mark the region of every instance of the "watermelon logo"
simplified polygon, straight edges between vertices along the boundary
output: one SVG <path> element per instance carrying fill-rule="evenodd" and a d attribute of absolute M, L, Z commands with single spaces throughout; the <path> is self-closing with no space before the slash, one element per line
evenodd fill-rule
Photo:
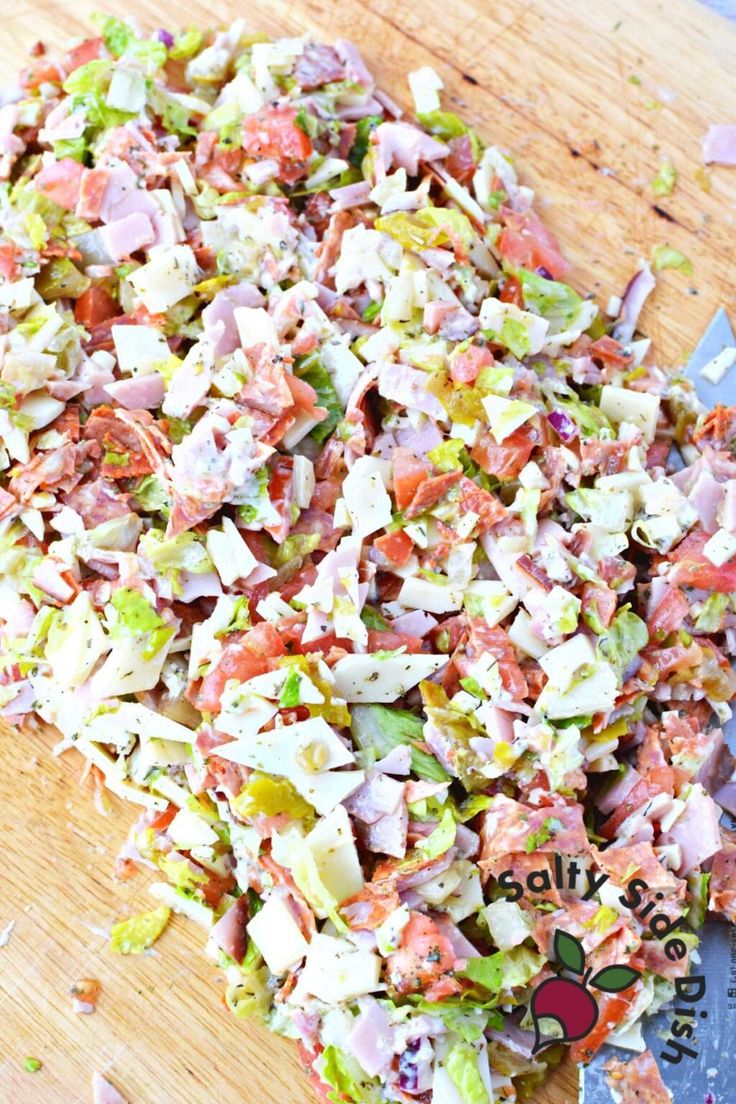
<path fill-rule="evenodd" d="M 535 989 L 530 1006 L 535 1033 L 534 1055 L 547 1046 L 561 1042 L 568 1043 L 582 1039 L 590 1033 L 597 1023 L 599 1012 L 598 1004 L 588 985 L 604 993 L 619 993 L 630 987 L 640 977 L 640 972 L 627 965 L 606 966 L 591 978 L 591 969 L 585 970 L 585 950 L 577 938 L 559 929 L 554 936 L 554 957 L 565 968 L 578 976 L 581 980 L 559 976 L 546 979 Z M 554 1024 L 555 1034 L 550 1036 L 550 1029 Z"/>

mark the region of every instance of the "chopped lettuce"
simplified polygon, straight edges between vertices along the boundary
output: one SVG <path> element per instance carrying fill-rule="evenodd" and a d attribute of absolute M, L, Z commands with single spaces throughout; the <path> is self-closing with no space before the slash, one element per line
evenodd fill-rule
<path fill-rule="evenodd" d="M 447 781 L 450 777 L 435 758 L 417 746 L 423 736 L 423 722 L 416 714 L 378 704 L 353 706 L 351 721 L 352 736 L 359 748 L 364 751 L 372 749 L 378 758 L 384 758 L 394 747 L 405 745 L 410 747 L 412 771 L 420 777 L 437 782 Z"/>
<path fill-rule="evenodd" d="M 609 662 L 616 672 L 619 682 L 622 682 L 626 671 L 639 654 L 648 645 L 649 635 L 646 623 L 634 613 L 628 605 L 619 611 L 603 634 L 598 638 L 598 654 Z"/>
<path fill-rule="evenodd" d="M 415 847 L 429 859 L 435 859 L 449 850 L 453 846 L 457 833 L 457 823 L 451 808 L 446 808 L 439 824 L 428 836 L 420 840 Z"/>
<path fill-rule="evenodd" d="M 451 1079 L 457 1087 L 464 1104 L 491 1104 L 490 1098 L 478 1066 L 478 1051 L 469 1043 L 462 1041 L 455 1044 L 448 1053 L 445 1062 L 445 1067 Z"/>

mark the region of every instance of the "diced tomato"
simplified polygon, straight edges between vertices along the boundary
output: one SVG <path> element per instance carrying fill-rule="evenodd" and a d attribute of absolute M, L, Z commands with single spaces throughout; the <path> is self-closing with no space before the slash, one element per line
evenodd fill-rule
<path fill-rule="evenodd" d="M 255 157 L 278 160 L 281 165 L 280 178 L 288 183 L 293 183 L 307 174 L 306 163 L 312 152 L 312 143 L 308 136 L 296 123 L 296 111 L 290 107 L 267 107 L 252 115 L 247 116 L 243 125 L 242 146 L 246 153 Z"/>
<path fill-rule="evenodd" d="M 502 257 L 514 267 L 522 267 L 532 270 L 543 267 L 556 279 L 562 278 L 568 271 L 569 265 L 562 255 L 555 237 L 547 229 L 536 214 L 531 210 L 516 212 L 505 206 L 500 211 L 505 225 L 498 238 L 497 247 Z"/>
<path fill-rule="evenodd" d="M 668 589 L 648 620 L 647 625 L 651 640 L 661 641 L 670 633 L 681 627 L 689 612 L 689 604 L 682 590 L 675 586 Z"/>
<path fill-rule="evenodd" d="M 94 168 L 85 170 L 80 183 L 79 195 L 75 212 L 77 216 L 88 221 L 99 221 L 102 202 L 110 177 L 110 171 L 105 168 Z"/>
<path fill-rule="evenodd" d="M 408 653 L 415 654 L 421 652 L 423 643 L 422 638 L 408 634 L 386 630 L 368 630 L 368 652 L 393 650 L 404 647 Z"/>
<path fill-rule="evenodd" d="M 408 562 L 413 552 L 414 544 L 407 532 L 401 529 L 385 534 L 374 541 L 374 548 L 391 564 L 402 566 Z"/>
<path fill-rule="evenodd" d="M 517 276 L 507 275 L 504 279 L 498 297 L 500 301 L 513 304 L 521 309 L 524 309 L 523 289 L 520 281 Z"/>
<path fill-rule="evenodd" d="M 430 477 L 421 482 L 416 491 L 409 506 L 405 511 L 405 518 L 410 519 L 417 516 L 437 503 L 462 477 L 462 470 L 456 470 Z"/>
<path fill-rule="evenodd" d="M 24 72 L 22 79 L 22 87 L 29 89 L 37 89 L 43 84 L 61 84 L 63 79 L 62 73 L 57 65 L 42 62 L 37 65 Z"/>
<path fill-rule="evenodd" d="M 605 585 L 590 583 L 585 583 L 582 593 L 581 606 L 584 619 L 588 615 L 593 622 L 597 621 L 604 627 L 608 627 L 615 614 L 617 606 L 617 595 L 612 589 Z"/>
<path fill-rule="evenodd" d="M 291 510 L 293 499 L 293 484 L 292 477 L 294 461 L 292 457 L 279 455 L 272 470 L 269 485 L 269 496 L 272 504 L 279 514 L 281 523 L 263 527 L 280 545 L 288 536 L 292 525 Z"/>
<path fill-rule="evenodd" d="M 619 828 L 627 818 L 639 809 L 652 797 L 660 792 L 659 788 L 642 779 L 637 781 L 618 807 L 606 820 L 599 831 L 607 839 L 611 840 L 615 839 Z"/>
<path fill-rule="evenodd" d="M 631 1007 L 631 998 L 621 995 L 613 995 L 597 993 L 596 998 L 599 1005 L 599 1014 L 597 1023 L 590 1033 L 581 1040 L 571 1044 L 569 1052 L 571 1060 L 578 1063 L 587 1063 L 595 1055 L 615 1026 L 623 1020 Z"/>
<path fill-rule="evenodd" d="M 321 422 L 327 417 L 328 413 L 326 409 L 315 405 L 318 397 L 316 392 L 310 384 L 291 373 L 287 373 L 286 380 L 291 393 L 295 408 L 304 412 Z"/>
<path fill-rule="evenodd" d="M 451 138 L 448 144 L 449 152 L 444 164 L 447 171 L 462 184 L 467 184 L 471 179 L 474 173 L 476 165 L 473 155 L 472 143 L 469 135 L 465 134 L 456 138 Z"/>
<path fill-rule="evenodd" d="M 409 449 L 403 448 L 396 448 L 393 452 L 392 460 L 393 486 L 396 503 L 399 510 L 404 510 L 409 507 L 420 485 L 430 476 L 430 465 L 425 461 L 417 459 Z"/>
<path fill-rule="evenodd" d="M 11 281 L 17 279 L 19 272 L 19 267 L 17 263 L 17 258 L 20 252 L 19 248 L 12 242 L 2 242 L 0 245 L 0 272 L 7 280 Z"/>
<path fill-rule="evenodd" d="M 170 803 L 163 812 L 157 815 L 155 819 L 151 822 L 150 827 L 156 831 L 164 831 L 174 819 L 179 810 L 176 805 Z"/>
<path fill-rule="evenodd" d="M 479 518 L 477 525 L 478 531 L 482 534 L 506 516 L 507 511 L 503 503 L 492 494 L 479 486 L 466 476 L 463 476 L 459 483 L 459 501 L 462 513 L 467 513 L 471 512 L 477 514 Z"/>
<path fill-rule="evenodd" d="M 275 628 L 269 622 L 261 622 L 245 633 L 239 641 L 227 644 L 215 666 L 204 678 L 198 689 L 188 688 L 187 695 L 195 708 L 203 712 L 216 713 L 220 711 L 220 697 L 228 680 L 233 679 L 242 682 L 270 670 L 270 659 L 286 654 L 284 644 Z"/>
<path fill-rule="evenodd" d="M 515 479 L 527 463 L 538 442 L 535 430 L 529 426 L 522 426 L 507 437 L 502 444 L 498 444 L 490 434 L 483 437 L 471 450 L 471 456 L 487 474 L 493 475 L 503 483 Z"/>
<path fill-rule="evenodd" d="M 74 311 L 75 321 L 86 329 L 119 315 L 120 306 L 104 288 L 92 286 L 85 291 L 76 301 Z"/>
<path fill-rule="evenodd" d="M 455 954 L 450 939 L 443 935 L 435 923 L 426 915 L 412 910 L 409 922 L 404 929 L 399 950 L 388 957 L 389 978 L 393 986 L 402 994 L 415 993 L 428 988 L 450 973 L 455 966 Z"/>
<path fill-rule="evenodd" d="M 94 60 L 99 59 L 104 40 L 99 36 L 98 38 L 88 39 L 68 51 L 64 57 L 64 67 L 67 75 L 84 65 Z"/>
<path fill-rule="evenodd" d="M 606 335 L 594 341 L 590 346 L 589 354 L 595 358 L 616 366 L 622 367 L 630 363 L 633 358 L 633 354 L 628 354 L 624 352 L 621 343 Z"/>
<path fill-rule="evenodd" d="M 526 681 L 517 660 L 515 650 L 505 630 L 498 626 L 490 627 L 486 621 L 479 618 L 468 618 L 469 638 L 466 647 L 466 656 L 473 664 L 485 653 L 491 653 L 497 660 L 504 688 L 511 694 L 513 701 L 521 701 L 529 695 Z"/>
<path fill-rule="evenodd" d="M 493 355 L 486 346 L 471 345 L 465 351 L 458 353 L 451 357 L 449 370 L 452 380 L 459 383 L 473 384 L 484 367 L 488 367 L 494 363 Z"/>
<path fill-rule="evenodd" d="M 712 564 L 703 553 L 703 546 L 709 538 L 707 533 L 698 532 L 689 534 L 669 555 L 669 559 L 677 565 L 669 572 L 669 580 L 679 586 L 686 586 L 712 590 L 722 593 L 730 593 L 736 589 L 736 561 L 731 561 L 719 567 Z"/>

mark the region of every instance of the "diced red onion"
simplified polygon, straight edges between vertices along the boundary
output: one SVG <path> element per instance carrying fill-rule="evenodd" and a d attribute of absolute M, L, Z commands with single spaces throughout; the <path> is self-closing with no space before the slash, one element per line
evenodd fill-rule
<path fill-rule="evenodd" d="M 421 1045 L 420 1040 L 416 1039 L 407 1042 L 406 1048 L 399 1058 L 399 1085 L 402 1091 L 409 1092 L 416 1092 L 418 1088 L 418 1068 L 416 1063 L 415 1056 Z"/>
<path fill-rule="evenodd" d="M 157 39 L 165 45 L 169 50 L 174 44 L 174 38 L 171 33 L 163 29 L 159 28 L 155 33 Z"/>
<path fill-rule="evenodd" d="M 563 442 L 568 443 L 575 439 L 579 433 L 578 427 L 564 411 L 560 410 L 554 410 L 547 415 L 548 422 Z"/>

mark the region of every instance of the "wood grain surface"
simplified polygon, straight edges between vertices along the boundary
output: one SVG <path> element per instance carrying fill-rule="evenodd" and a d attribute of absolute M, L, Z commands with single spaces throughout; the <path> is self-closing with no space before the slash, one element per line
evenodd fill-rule
<path fill-rule="evenodd" d="M 605 300 L 622 289 L 640 256 L 649 256 L 656 243 L 677 247 L 693 261 L 693 275 L 665 271 L 643 318 L 660 364 L 684 363 L 717 306 L 735 307 L 734 237 L 736 170 L 713 168 L 708 192 L 695 179 L 701 166 L 700 139 L 710 123 L 731 121 L 736 95 L 736 32 L 726 21 L 688 0 L 506 0 L 340 0 L 255 0 L 251 3 L 127 0 L 114 13 L 135 15 L 145 27 L 213 24 L 246 14 L 252 27 L 278 34 L 311 32 L 317 37 L 349 37 L 358 43 L 386 90 L 406 104 L 405 73 L 421 64 L 432 64 L 446 81 L 446 104 L 513 155 L 524 180 L 539 192 L 540 210 L 574 264 L 573 283 Z M 114 920 L 152 906 L 145 875 L 123 886 L 112 881 L 114 859 L 134 812 L 111 797 L 107 816 L 96 809 L 75 755 L 51 758 L 52 734 L 0 731 L 0 826 L 4 848 L 0 879 L 0 930 L 15 920 L 11 939 L 0 951 L 0 1101 L 15 1104 L 74 1104 L 91 1100 L 89 1080 L 94 1069 L 103 1070 L 133 1104 L 307 1104 L 312 1097 L 292 1046 L 232 1017 L 222 1007 L 223 984 L 202 954 L 203 932 L 177 917 L 151 953 L 140 958 L 118 959 L 107 950 L 107 931 Z M 25 50 L 41 39 L 51 48 L 83 34 L 101 0 L 1 0 L 0 82 L 12 81 Z M 83 976 L 99 978 L 104 990 L 95 1016 L 73 1015 L 69 987 Z M 577 1099 L 577 1072 L 567 1065 L 535 1098 L 535 1104 L 573 1104 Z M 675 164 L 679 177 L 674 195 L 657 200 L 650 185 L 664 156 Z M 35 1075 L 22 1070 L 26 1055 L 44 1063 Z"/>

